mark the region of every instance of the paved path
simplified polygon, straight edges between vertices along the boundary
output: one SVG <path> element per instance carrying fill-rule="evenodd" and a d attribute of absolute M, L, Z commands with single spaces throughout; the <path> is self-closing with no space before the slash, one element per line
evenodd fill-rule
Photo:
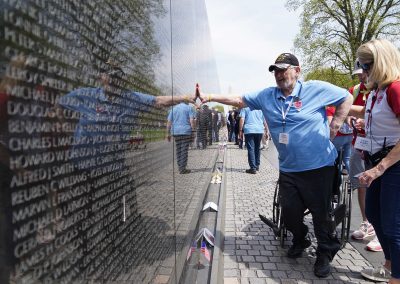
<path fill-rule="evenodd" d="M 224 271 L 224 284 L 293 283 L 372 283 L 362 279 L 359 273 L 363 268 L 371 267 L 371 263 L 367 260 L 350 244 L 340 251 L 332 262 L 333 272 L 328 278 L 320 279 L 313 275 L 313 265 L 315 261 L 315 239 L 313 239 L 313 246 L 300 259 L 290 259 L 285 256 L 291 241 L 286 241 L 285 248 L 281 248 L 278 241 L 274 239 L 271 229 L 259 220 L 258 214 L 262 213 L 270 217 L 272 213 L 272 203 L 275 184 L 278 176 L 277 172 L 266 160 L 264 150 L 261 160 L 260 172 L 256 175 L 246 174 L 244 170 L 248 168 L 247 159 L 247 151 L 238 149 L 236 145 L 228 144 L 226 167 L 226 210 L 224 230 L 225 236 L 223 250 Z M 310 217 L 305 221 L 310 222 Z"/>

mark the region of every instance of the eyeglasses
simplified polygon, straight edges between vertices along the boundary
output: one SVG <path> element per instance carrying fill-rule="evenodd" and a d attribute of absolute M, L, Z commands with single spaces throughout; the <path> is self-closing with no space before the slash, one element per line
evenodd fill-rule
<path fill-rule="evenodd" d="M 276 73 L 285 72 L 290 69 L 297 67 L 295 66 L 291 65 L 285 68 L 279 68 L 275 67 L 274 70 L 271 71 L 272 74 Z"/>
<path fill-rule="evenodd" d="M 357 67 L 358 67 L 365 71 L 369 71 L 371 68 L 374 62 L 373 61 L 371 62 L 362 64 L 359 62 L 357 62 Z"/>

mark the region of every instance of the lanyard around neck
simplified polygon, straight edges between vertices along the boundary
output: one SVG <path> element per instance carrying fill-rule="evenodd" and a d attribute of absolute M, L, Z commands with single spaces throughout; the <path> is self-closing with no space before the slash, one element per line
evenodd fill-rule
<path fill-rule="evenodd" d="M 286 119 L 286 117 L 293 103 L 293 102 L 295 98 L 297 102 L 298 100 L 299 102 L 301 93 L 302 87 L 301 83 L 297 95 L 293 95 L 290 102 L 289 103 L 288 108 L 287 106 L 286 111 L 284 111 L 284 107 L 286 99 L 286 98 L 282 100 L 283 102 L 281 109 L 282 117 L 282 122 L 283 132 L 285 131 Z"/>
<path fill-rule="evenodd" d="M 291 100 L 285 111 L 284 110 L 285 100 L 283 100 L 283 104 L 281 108 L 282 118 L 284 122 L 286 119 L 286 117 L 293 103 L 294 97 L 293 95 L 291 99 Z"/>
<path fill-rule="evenodd" d="M 282 122 L 283 132 L 285 131 L 286 119 L 286 117 L 293 103 L 294 97 L 293 95 L 291 99 L 291 100 L 285 111 L 284 110 L 285 100 L 283 100 L 283 103 L 281 108 L 282 118 Z"/>

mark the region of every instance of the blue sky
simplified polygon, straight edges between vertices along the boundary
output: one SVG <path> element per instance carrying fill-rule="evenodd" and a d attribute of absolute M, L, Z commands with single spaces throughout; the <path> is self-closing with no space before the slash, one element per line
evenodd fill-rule
<path fill-rule="evenodd" d="M 299 12 L 289 12 L 285 7 L 286 0 L 205 0 L 208 14 L 210 28 L 220 81 L 221 92 L 225 94 L 229 92 L 239 94 L 259 90 L 276 84 L 273 75 L 269 73 L 267 69 L 280 53 L 293 51 L 293 42 L 296 35 L 299 31 Z"/>

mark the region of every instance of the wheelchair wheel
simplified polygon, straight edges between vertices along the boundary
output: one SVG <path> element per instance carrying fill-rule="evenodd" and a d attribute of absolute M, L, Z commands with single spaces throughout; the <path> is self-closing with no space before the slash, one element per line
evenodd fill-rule
<path fill-rule="evenodd" d="M 341 225 L 340 239 L 342 247 L 344 247 L 347 242 L 348 242 L 350 233 L 351 218 L 352 200 L 352 191 L 350 183 L 350 182 L 346 177 L 343 184 L 341 189 L 341 193 L 340 204 L 341 204 L 345 205 L 346 211 L 345 210 L 345 215 Z"/>
<path fill-rule="evenodd" d="M 347 220 L 346 237 L 346 242 L 348 242 L 350 235 L 351 220 L 352 208 L 352 194 L 353 192 L 350 181 L 347 181 L 347 188 L 346 186 L 348 198 L 347 199 L 347 217 L 346 222 Z"/>
<path fill-rule="evenodd" d="M 340 241 L 341 243 L 342 249 L 345 245 L 346 241 L 346 234 L 347 230 L 346 228 L 348 216 L 347 217 L 347 213 L 346 211 L 344 217 L 341 223 Z M 343 204 L 346 206 L 346 210 L 347 212 L 347 195 L 342 191 L 341 193 L 342 197 L 341 204 Z"/>
<path fill-rule="evenodd" d="M 277 226 L 278 232 L 274 235 L 279 239 L 280 243 L 280 245 L 283 249 L 285 240 L 287 233 L 283 223 L 282 214 L 282 210 L 280 202 L 279 187 L 279 181 L 277 181 L 275 188 L 274 194 L 273 205 L 273 217 L 272 219 L 273 223 Z"/>
<path fill-rule="evenodd" d="M 276 237 L 279 238 L 280 244 L 282 248 L 284 247 L 284 243 L 287 236 L 287 231 L 284 225 L 283 221 L 281 203 L 280 205 L 279 186 L 279 182 L 278 180 L 275 188 L 273 204 L 273 222 L 276 224 L 279 231 Z"/>
<path fill-rule="evenodd" d="M 285 227 L 284 226 L 283 221 L 284 220 L 280 219 L 280 223 L 279 227 L 280 231 L 279 230 L 280 235 L 279 233 L 280 245 L 283 249 L 284 247 L 285 240 L 287 236 L 287 231 Z M 281 217 L 282 219 L 282 214 Z"/>
<path fill-rule="evenodd" d="M 281 210 L 279 196 L 279 181 L 277 181 L 275 188 L 274 194 L 273 205 L 273 222 L 279 226 L 280 225 L 279 222 L 281 215 Z"/>

